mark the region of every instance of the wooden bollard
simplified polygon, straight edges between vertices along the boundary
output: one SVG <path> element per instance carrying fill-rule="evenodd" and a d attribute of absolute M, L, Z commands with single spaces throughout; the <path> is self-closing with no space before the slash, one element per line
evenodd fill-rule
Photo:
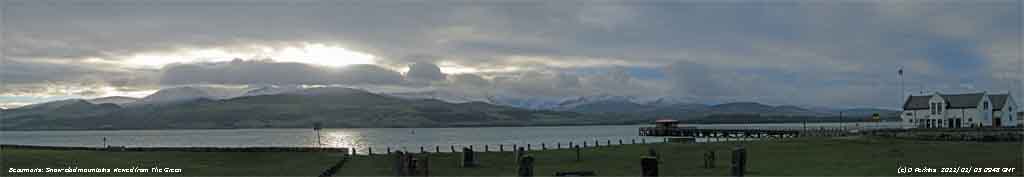
<path fill-rule="evenodd" d="M 581 155 L 580 150 L 581 148 L 577 145 L 578 146 L 574 146 L 574 147 L 576 154 L 576 161 L 581 161 Z"/>
<path fill-rule="evenodd" d="M 715 168 L 715 152 L 712 150 L 710 150 L 706 152 L 704 156 L 704 168 Z"/>
<path fill-rule="evenodd" d="M 386 154 L 389 155 L 391 154 L 391 150 L 390 147 L 386 147 Z"/>
<path fill-rule="evenodd" d="M 473 150 L 469 148 L 463 148 L 461 163 L 461 167 L 476 167 L 477 165 L 477 160 L 476 158 Z"/>
<path fill-rule="evenodd" d="M 534 158 L 530 155 L 525 155 L 518 160 L 518 176 L 523 177 L 529 177 L 533 176 Z"/>
<path fill-rule="evenodd" d="M 746 151 L 745 147 L 740 146 L 742 147 L 737 147 L 732 150 L 731 176 L 735 176 L 740 177 L 744 176 L 745 171 L 746 157 Z"/>
<path fill-rule="evenodd" d="M 546 150 L 546 146 L 545 143 L 541 143 L 541 150 Z"/>
<path fill-rule="evenodd" d="M 489 152 L 489 147 L 486 143 L 484 147 L 484 152 Z"/>
<path fill-rule="evenodd" d="M 450 145 L 450 148 L 451 152 L 456 152 L 454 146 L 455 145 Z"/>
<path fill-rule="evenodd" d="M 436 153 L 440 153 L 440 151 L 439 146 L 435 145 L 435 151 Z"/>
<path fill-rule="evenodd" d="M 658 161 L 657 157 L 646 156 L 641 158 L 641 176 L 648 177 L 654 177 L 658 176 Z"/>
<path fill-rule="evenodd" d="M 499 152 L 503 152 L 503 144 L 499 144 Z"/>
<path fill-rule="evenodd" d="M 611 146 L 611 141 L 610 140 L 606 140 L 607 142 L 606 141 L 606 146 Z"/>
<path fill-rule="evenodd" d="M 372 156 L 373 154 L 372 147 L 368 147 L 368 156 Z"/>
<path fill-rule="evenodd" d="M 560 142 L 556 142 L 556 149 L 561 149 L 561 143 Z"/>

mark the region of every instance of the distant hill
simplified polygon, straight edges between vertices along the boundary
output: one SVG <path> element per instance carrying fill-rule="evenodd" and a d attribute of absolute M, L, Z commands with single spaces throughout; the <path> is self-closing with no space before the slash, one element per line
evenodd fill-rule
<path fill-rule="evenodd" d="M 438 127 L 483 126 L 575 125 L 648 123 L 656 119 L 674 119 L 690 123 L 761 123 L 813 121 L 817 122 L 866 120 L 871 114 L 878 113 L 887 119 L 898 119 L 898 111 L 869 108 L 847 109 L 810 109 L 788 105 L 774 106 L 751 102 L 740 102 L 711 105 L 691 103 L 679 98 L 640 99 L 631 97 L 604 95 L 568 98 L 555 101 L 529 98 L 494 98 L 487 100 L 466 99 L 456 103 L 407 95 L 394 96 L 372 93 L 364 90 L 339 87 L 304 88 L 298 87 L 259 87 L 244 89 L 204 88 L 200 87 L 180 87 L 164 89 L 141 99 L 125 97 L 111 97 L 88 100 L 74 99 L 57 101 L 4 110 L 0 117 L 0 129 L 36 130 L 41 129 L 176 129 L 199 128 L 301 128 L 320 123 L 328 127 Z M 497 100 L 529 107 L 521 108 L 492 103 Z"/>
<path fill-rule="evenodd" d="M 137 98 L 120 96 L 112 96 L 110 97 L 106 97 L 98 98 L 87 100 L 89 102 L 93 104 L 99 104 L 110 103 L 115 104 L 120 106 L 124 106 L 138 101 L 141 99 Z"/>
<path fill-rule="evenodd" d="M 93 104 L 83 100 L 73 100 L 16 109 L 11 113 L 5 112 L 0 118 L 4 123 L 0 128 L 7 129 L 165 129 L 188 128 L 300 128 L 309 127 L 318 121 L 328 127 L 441 127 L 464 126 L 510 126 L 619 123 L 636 120 L 623 119 L 619 120 L 570 112 L 544 111 L 535 111 L 476 102 L 456 104 L 433 100 L 410 100 L 375 94 L 361 90 L 342 88 L 313 88 L 300 91 L 273 95 L 265 95 L 242 97 L 220 100 L 201 98 L 167 104 L 142 105 L 122 108 L 114 104 Z"/>

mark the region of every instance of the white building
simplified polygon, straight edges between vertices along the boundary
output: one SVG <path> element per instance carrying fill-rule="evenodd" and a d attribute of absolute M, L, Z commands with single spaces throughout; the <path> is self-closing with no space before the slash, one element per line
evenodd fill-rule
<path fill-rule="evenodd" d="M 1015 112 L 1019 111 L 1016 102 L 1010 94 L 989 94 L 982 92 L 983 93 L 960 94 L 948 94 L 934 93 L 930 95 L 916 96 L 912 96 L 908 97 L 903 107 L 904 111 L 901 115 L 902 120 L 904 124 L 919 128 L 952 128 L 975 127 L 1012 127 L 1021 126 L 1021 117 Z"/>

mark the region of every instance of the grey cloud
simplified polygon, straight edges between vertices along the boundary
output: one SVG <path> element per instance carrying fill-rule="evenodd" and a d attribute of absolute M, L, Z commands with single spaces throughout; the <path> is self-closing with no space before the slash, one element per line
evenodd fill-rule
<path fill-rule="evenodd" d="M 440 68 L 436 65 L 431 63 L 421 62 L 417 62 L 409 65 L 409 70 L 406 76 L 409 80 L 414 81 L 419 81 L 430 82 L 442 80 L 446 78 L 445 74 L 441 72 Z"/>
<path fill-rule="evenodd" d="M 298 63 L 275 62 L 263 60 L 243 60 L 237 59 L 229 62 L 204 63 L 171 65 L 164 68 L 161 84 L 168 85 L 209 84 L 234 85 L 288 85 L 311 84 L 402 84 L 401 75 L 394 71 L 372 65 L 351 65 L 336 69 L 314 66 Z"/>
<path fill-rule="evenodd" d="M 113 61 L 138 52 L 184 50 L 251 45 L 286 46 L 304 42 L 334 44 L 378 56 L 378 63 L 394 68 L 417 62 L 432 63 L 449 62 L 465 66 L 500 68 L 510 66 L 539 68 L 544 72 L 556 73 L 576 66 L 547 66 L 546 62 L 579 63 L 581 58 L 601 58 L 627 64 L 670 65 L 680 58 L 694 59 L 692 64 L 677 64 L 666 68 L 667 82 L 673 89 L 667 94 L 729 96 L 749 96 L 744 93 L 763 93 L 764 98 L 789 89 L 831 89 L 830 78 L 849 78 L 834 82 L 852 89 L 874 89 L 868 83 L 885 80 L 885 85 L 892 85 L 891 76 L 871 73 L 892 73 L 896 66 L 925 62 L 936 66 L 933 72 L 906 70 L 916 76 L 907 85 L 938 83 L 957 86 L 960 78 L 943 78 L 961 73 L 990 73 L 1008 70 L 983 66 L 961 67 L 958 62 L 935 59 L 928 55 L 943 51 L 931 45 L 939 42 L 984 45 L 1006 39 L 1020 39 L 1018 5 L 1011 1 L 895 3 L 861 2 L 825 2 L 752 5 L 741 3 L 649 1 L 635 2 L 580 1 L 560 2 L 495 2 L 436 1 L 424 2 L 314 2 L 288 3 L 241 1 L 130 2 L 58 1 L 41 2 L 16 0 L 6 1 L 4 14 L 5 55 L 14 58 L 100 58 Z M 513 90 L 550 95 L 558 95 L 614 91 L 613 84 L 642 85 L 644 81 L 611 77 L 605 78 L 583 75 L 573 78 L 543 74 L 540 81 L 520 80 L 514 72 L 509 78 L 496 78 Z M 380 70 L 379 74 L 346 78 L 342 71 L 322 71 L 301 66 L 282 66 L 297 70 L 289 71 L 267 70 L 280 75 L 263 77 L 238 76 L 246 79 L 220 78 L 214 75 L 207 79 L 169 78 L 168 83 L 188 83 L 193 81 L 237 83 L 258 82 L 282 83 L 303 82 L 362 82 L 386 84 L 397 81 L 392 73 Z M 787 71 L 792 75 L 812 77 L 786 85 L 761 87 L 729 72 L 751 70 Z M 45 74 L 19 72 L 5 75 L 0 79 L 16 81 L 62 80 Z M 437 81 L 444 78 L 430 68 L 423 73 L 410 71 L 409 78 Z M 97 79 L 112 85 L 129 86 L 147 79 Z M 542 62 L 511 61 L 508 56 L 536 56 L 550 59 Z M 786 82 L 782 77 L 755 78 L 763 85 Z M 869 98 L 884 99 L 882 95 L 872 95 L 872 90 L 849 90 Z M 989 81 L 976 84 L 979 89 L 997 88 L 1000 84 Z M 808 102 L 835 103 L 843 100 L 801 99 Z M 205 73 L 222 66 L 202 66 L 197 70 Z M 67 77 L 71 81 L 88 80 L 80 77 Z M 983 65 L 1001 65 L 996 62 L 982 61 Z M 1021 48 L 1011 41 L 1009 49 Z M 986 57 L 960 60 L 991 60 Z M 477 73 L 491 78 L 498 74 Z M 84 73 L 69 68 L 68 73 Z M 580 88 L 555 89 L 575 85 Z M 83 74 L 103 77 L 107 74 Z M 821 91 L 820 97 L 831 96 Z"/>
<path fill-rule="evenodd" d="M 478 75 L 474 74 L 456 74 L 448 76 L 452 83 L 452 84 L 457 85 L 463 85 L 477 87 L 485 87 L 490 85 L 490 81 L 489 81 Z"/>

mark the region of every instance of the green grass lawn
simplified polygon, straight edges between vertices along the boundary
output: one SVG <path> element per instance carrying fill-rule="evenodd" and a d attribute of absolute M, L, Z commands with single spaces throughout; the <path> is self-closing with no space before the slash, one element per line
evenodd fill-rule
<path fill-rule="evenodd" d="M 748 176 L 815 176 L 826 175 L 849 176 L 897 176 L 897 163 L 903 160 L 916 166 L 924 162 L 929 168 L 952 167 L 956 164 L 967 167 L 972 161 L 976 167 L 1016 167 L 1016 173 L 970 174 L 974 176 L 999 175 L 1020 176 L 1022 149 L 1021 143 L 988 143 L 934 142 L 884 139 L 826 139 L 822 138 L 781 141 L 748 142 L 743 144 L 748 150 Z M 647 154 L 649 146 L 655 148 L 660 157 L 660 174 L 664 176 L 729 176 L 730 151 L 737 143 L 715 144 L 667 144 L 629 145 L 582 149 L 583 161 L 575 162 L 575 151 L 569 150 L 533 151 L 528 153 L 535 157 L 535 175 L 549 176 L 558 171 L 594 171 L 601 176 L 640 176 L 640 157 Z M 431 175 L 442 176 L 515 176 L 514 156 L 510 152 L 479 153 L 482 166 L 475 168 L 458 168 L 458 154 L 444 153 L 430 155 Z M 337 175 L 364 176 L 381 176 L 391 174 L 390 158 L 383 156 L 361 156 L 350 159 Z M 711 169 L 701 168 L 703 164 L 703 153 L 709 150 L 716 150 L 717 168 Z"/>
<path fill-rule="evenodd" d="M 748 148 L 748 176 L 787 176 L 791 175 L 812 176 L 830 175 L 853 176 L 897 176 L 897 162 L 909 162 L 916 167 L 923 163 L 932 168 L 963 166 L 969 166 L 973 161 L 974 167 L 1016 167 L 1016 173 L 974 173 L 969 176 L 986 176 L 991 175 L 1022 176 L 1022 143 L 939 142 L 866 138 L 816 138 L 779 141 L 747 142 L 742 144 Z M 57 168 L 75 164 L 81 168 L 129 168 L 134 164 L 149 166 L 155 162 L 161 167 L 180 168 L 184 172 L 179 174 L 155 174 L 163 176 L 315 176 L 342 158 L 343 154 L 333 153 L 299 152 L 266 152 L 254 153 L 232 152 L 121 152 L 14 149 L 9 148 L 0 151 L 0 165 L 4 169 L 0 176 L 27 175 L 57 175 L 78 176 L 83 174 L 7 174 L 8 168 Z M 582 149 L 583 161 L 575 161 L 575 153 L 571 150 L 529 151 L 535 159 L 535 175 L 548 176 L 557 171 L 594 171 L 601 176 L 638 176 L 640 172 L 640 157 L 647 154 L 648 148 L 654 148 L 659 154 L 661 163 L 659 167 L 662 176 L 728 176 L 730 155 L 728 151 L 740 143 L 721 143 L 717 144 L 663 144 L 627 145 Z M 514 159 L 511 152 L 479 152 L 481 166 L 474 168 L 458 168 L 458 154 L 446 153 L 430 154 L 431 176 L 515 176 Z M 372 157 L 362 156 L 351 157 L 336 176 L 391 176 L 391 160 L 389 156 L 377 155 Z M 715 150 L 717 154 L 717 169 L 702 169 L 702 154 L 708 150 Z M 137 177 L 138 173 L 105 174 Z M 945 176 L 952 174 L 931 174 Z"/>
<path fill-rule="evenodd" d="M 121 152 L 61 150 L 14 149 L 8 148 L 0 150 L 0 166 L 3 170 L 0 176 L 137 176 L 141 175 L 160 176 L 318 176 L 322 171 L 342 158 L 345 154 L 337 153 L 299 152 Z M 63 168 L 75 164 L 80 168 L 130 168 L 134 166 L 150 168 L 156 165 L 162 168 L 175 168 L 182 169 L 182 173 L 67 173 L 51 174 L 29 173 L 8 173 L 10 168 Z"/>

